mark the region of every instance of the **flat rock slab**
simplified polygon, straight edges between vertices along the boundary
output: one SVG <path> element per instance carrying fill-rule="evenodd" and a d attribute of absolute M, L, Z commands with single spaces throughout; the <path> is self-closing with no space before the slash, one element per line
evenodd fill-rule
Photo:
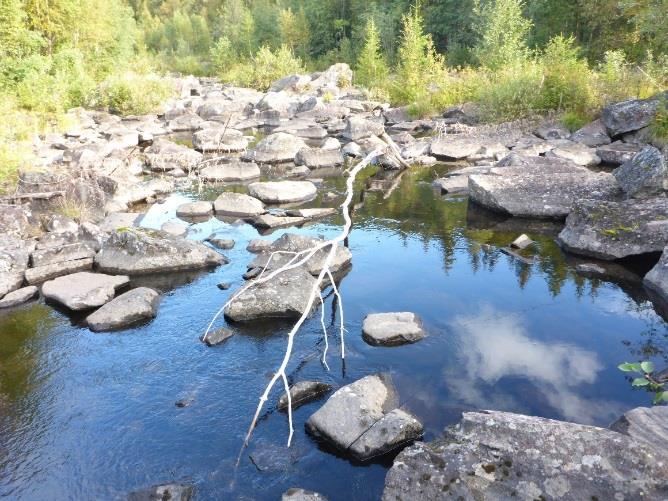
<path fill-rule="evenodd" d="M 472 139 L 455 138 L 446 136 L 446 137 L 435 139 L 431 144 L 429 153 L 437 158 L 452 160 L 460 160 L 475 155 L 481 149 L 482 145 L 480 141 Z"/>
<path fill-rule="evenodd" d="M 220 328 L 204 334 L 200 340 L 208 346 L 213 346 L 221 344 L 230 338 L 234 336 L 234 332 L 228 329 L 224 328 Z"/>
<path fill-rule="evenodd" d="M 241 293 L 237 292 L 224 311 L 225 317 L 235 322 L 245 322 L 265 318 L 298 318 L 307 309 L 310 295 L 316 281 L 304 268 L 297 268 L 279 274 L 269 281 L 259 284 L 253 284 Z"/>
<path fill-rule="evenodd" d="M 303 140 L 291 134 L 283 132 L 279 132 L 270 135 L 261 140 L 252 151 L 248 152 L 247 159 L 254 162 L 271 164 L 276 163 L 292 162 L 300 149 L 306 146 Z"/>
<path fill-rule="evenodd" d="M 193 134 L 192 143 L 194 149 L 203 152 L 236 152 L 244 150 L 248 145 L 249 141 L 239 130 L 221 128 L 208 128 L 197 131 Z"/>
<path fill-rule="evenodd" d="M 185 237 L 188 232 L 188 226 L 182 223 L 170 221 L 163 223 L 160 230 L 171 235 L 179 237 Z"/>
<path fill-rule="evenodd" d="M 205 240 L 210 243 L 217 248 L 224 250 L 232 249 L 235 245 L 235 241 L 232 239 L 228 239 L 217 237 L 215 234 L 210 236 Z"/>
<path fill-rule="evenodd" d="M 28 286 L 16 290 L 5 295 L 0 301 L 0 309 L 17 306 L 25 303 L 35 298 L 39 295 L 39 291 L 37 287 L 33 286 Z"/>
<path fill-rule="evenodd" d="M 305 218 L 300 217 L 280 216 L 267 213 L 254 217 L 250 222 L 254 227 L 262 229 L 273 229 L 294 226 L 298 226 L 306 222 Z"/>
<path fill-rule="evenodd" d="M 245 194 L 230 192 L 225 192 L 220 194 L 214 203 L 214 211 L 217 215 L 226 216 L 251 217 L 265 213 L 264 204 L 258 199 Z"/>
<path fill-rule="evenodd" d="M 306 423 L 306 430 L 316 437 L 326 441 L 341 451 L 349 454 L 362 461 L 386 453 L 395 448 L 421 436 L 423 427 L 419 426 L 419 433 L 412 433 L 418 429 L 404 422 L 408 426 L 398 425 L 397 421 L 404 420 L 405 416 L 410 416 L 411 422 L 415 418 L 404 412 L 391 414 L 397 407 L 397 394 L 388 376 L 380 375 L 370 375 L 337 390 L 320 409 L 310 416 Z M 399 438 L 395 432 L 399 430 L 401 432 L 406 431 L 406 437 Z M 377 424 L 382 425 L 374 430 Z M 371 434 L 365 438 L 366 433 Z"/>
<path fill-rule="evenodd" d="M 263 182 L 250 184 L 248 188 L 250 195 L 266 203 L 275 204 L 306 201 L 312 200 L 316 196 L 317 190 L 316 186 L 312 183 L 308 181 L 278 181 L 274 182 Z"/>
<path fill-rule="evenodd" d="M 131 326 L 154 318 L 157 314 L 158 306 L 160 298 L 159 294 L 155 290 L 145 287 L 140 287 L 120 295 L 104 305 L 86 318 L 86 322 L 91 330 L 96 332 L 117 330 Z"/>
<path fill-rule="evenodd" d="M 370 314 L 364 319 L 363 326 L 363 338 L 368 344 L 379 346 L 397 346 L 405 344 L 417 342 L 425 337 L 425 333 L 422 327 L 422 323 L 419 317 L 413 313 L 409 312 L 400 312 L 396 313 L 382 313 Z"/>
<path fill-rule="evenodd" d="M 210 216 L 213 212 L 213 207 L 211 203 L 212 202 L 200 201 L 182 204 L 178 207 L 176 213 L 177 217 L 184 217 L 188 218 Z"/>
<path fill-rule="evenodd" d="M 209 182 L 241 182 L 259 178 L 261 173 L 257 164 L 250 162 L 232 162 L 224 164 L 217 164 L 208 166 L 200 170 L 198 174 L 201 180 Z"/>
<path fill-rule="evenodd" d="M 99 273 L 78 272 L 45 282 L 42 287 L 42 293 L 45 298 L 55 301 L 74 311 L 84 310 L 99 307 L 107 303 L 115 296 L 116 290 L 128 284 L 130 278 L 124 275 L 116 276 Z"/>
<path fill-rule="evenodd" d="M 33 285 L 40 284 L 48 280 L 73 273 L 92 269 L 94 261 L 93 257 L 75 260 L 62 262 L 27 269 L 25 272 L 25 278 L 29 285 Z"/>
<path fill-rule="evenodd" d="M 610 425 L 610 429 L 644 442 L 663 451 L 668 451 L 668 406 L 655 406 L 650 408 L 644 407 L 634 408 L 627 412 Z"/>
<path fill-rule="evenodd" d="M 183 239 L 160 231 L 140 229 L 135 229 L 127 231 L 114 231 L 105 242 L 96 257 L 96 264 L 101 271 L 114 273 L 139 274 L 195 270 L 219 265 L 227 263 L 226 258 L 203 243 Z"/>
<path fill-rule="evenodd" d="M 445 493 L 454 499 L 560 499 L 573 501 L 587 499 L 664 499 L 668 490 L 668 455 L 665 451 L 611 430 L 535 417 L 495 411 L 465 412 L 460 423 L 446 429 L 443 439 L 428 443 L 418 442 L 400 452 L 387 475 L 382 499 L 386 501 L 407 500 L 442 500 Z"/>
<path fill-rule="evenodd" d="M 661 197 L 650 199 L 613 202 L 585 200 L 575 203 L 572 211 L 567 218 L 565 227 L 558 236 L 558 243 L 566 250 L 573 253 L 590 256 L 605 260 L 612 260 L 637 255 L 655 252 L 661 252 L 668 243 L 668 199 Z"/>
<path fill-rule="evenodd" d="M 290 395 L 292 407 L 293 410 L 303 405 L 319 398 L 326 393 L 331 390 L 332 386 L 328 383 L 313 381 L 301 381 L 290 386 Z M 277 405 L 278 409 L 283 410 L 288 409 L 288 396 L 285 392 L 280 398 Z"/>
<path fill-rule="evenodd" d="M 597 200 L 618 198 L 621 193 L 613 175 L 605 173 L 566 172 L 562 173 L 540 174 L 494 175 L 474 175 L 469 177 L 469 197 L 480 205 L 494 211 L 505 213 L 515 216 L 538 218 L 563 218 L 567 216 L 576 202 L 585 198 Z"/>
<path fill-rule="evenodd" d="M 311 169 L 315 169 L 327 167 L 334 167 L 343 165 L 344 161 L 343 155 L 340 149 L 302 148 L 295 157 L 295 165 L 304 165 Z"/>
<path fill-rule="evenodd" d="M 308 208 L 304 209 L 292 209 L 285 211 L 288 216 L 305 218 L 306 219 L 318 219 L 330 216 L 337 213 L 337 209 L 333 208 Z"/>

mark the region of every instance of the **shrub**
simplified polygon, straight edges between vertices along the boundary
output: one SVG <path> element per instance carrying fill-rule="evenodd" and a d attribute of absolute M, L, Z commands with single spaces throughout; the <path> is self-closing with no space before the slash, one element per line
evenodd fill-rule
<path fill-rule="evenodd" d="M 262 90 L 267 90 L 274 81 L 290 74 L 302 73 L 306 71 L 301 61 L 295 57 L 291 50 L 285 45 L 273 52 L 268 46 L 263 46 L 251 60 L 234 60 L 230 59 L 227 65 L 222 65 L 228 50 L 226 43 L 220 44 L 214 53 L 217 58 L 219 70 L 221 80 L 239 85 L 251 87 Z"/>
<path fill-rule="evenodd" d="M 365 36 L 365 43 L 356 64 L 356 80 L 363 86 L 370 88 L 376 88 L 384 85 L 389 74 L 389 69 L 381 51 L 380 42 L 380 35 L 372 18 L 367 21 Z"/>
<path fill-rule="evenodd" d="M 484 117 L 493 121 L 511 120 L 534 115 L 540 111 L 541 89 L 543 78 L 542 66 L 533 60 L 527 62 L 512 64 L 492 73 L 488 72 L 478 94 L 478 100 Z"/>
<path fill-rule="evenodd" d="M 162 103 L 174 93 L 173 83 L 168 79 L 151 74 L 142 75 L 131 72 L 127 72 L 110 76 L 101 83 L 89 98 L 88 104 L 93 107 L 108 108 L 110 111 L 124 115 L 135 114 L 140 115 L 156 111 Z"/>

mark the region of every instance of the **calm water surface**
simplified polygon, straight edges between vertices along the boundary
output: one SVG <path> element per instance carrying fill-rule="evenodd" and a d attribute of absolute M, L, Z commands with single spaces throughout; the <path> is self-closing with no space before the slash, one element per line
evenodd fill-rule
<path fill-rule="evenodd" d="M 378 193 L 367 193 L 350 238 L 354 269 L 341 281 L 347 330 L 345 367 L 338 356 L 339 341 L 330 337 L 329 373 L 318 360 L 323 346 L 319 315 L 314 316 L 299 334 L 290 368 L 291 380 L 318 379 L 340 386 L 379 371 L 391 373 L 404 405 L 424 422 L 428 441 L 468 409 L 500 409 L 604 426 L 626 409 L 651 402 L 650 394 L 634 389 L 616 367 L 620 362 L 650 358 L 660 365 L 666 363 L 667 327 L 639 287 L 583 278 L 575 273 L 574 260 L 563 255 L 553 241 L 557 226 L 500 220 L 469 207 L 465 198 L 441 198 L 429 185 L 438 167 L 411 172 L 387 201 Z M 132 490 L 171 480 L 196 484 L 199 499 L 278 499 L 287 488 L 297 486 L 320 491 L 332 500 L 379 499 L 390 458 L 366 466 L 353 463 L 320 446 L 304 432 L 304 422 L 323 402 L 306 405 L 295 412 L 295 441 L 287 450 L 287 418 L 272 407 L 282 390 L 276 390 L 238 469 L 233 465 L 261 392 L 282 358 L 289 324 L 273 322 L 236 329 L 239 334 L 220 347 L 208 348 L 198 339 L 214 314 L 239 284 L 252 255 L 244 251 L 248 241 L 259 236 L 252 227 L 213 220 L 193 225 L 190 238 L 203 239 L 213 232 L 236 240 L 230 264 L 209 272 L 134 280 L 165 292 L 157 319 L 149 324 L 117 333 L 93 334 L 80 321 L 40 302 L 0 313 L 0 495 L 15 499 L 122 499 Z M 361 322 L 368 313 L 406 310 L 422 316 L 430 336 L 417 344 L 393 348 L 370 347 L 361 340 Z M 175 194 L 164 204 L 153 207 L 143 224 L 152 228 L 173 217 L 176 205 L 189 198 L 213 199 L 221 189 Z M 521 261 L 499 251 L 524 230 L 539 242 Z M 335 235 L 343 222 L 337 217 L 296 231 L 311 235 Z M 326 178 L 320 192 L 344 192 L 342 178 Z M 330 297 L 324 309 L 328 324 L 338 318 Z M 215 285 L 224 280 L 234 286 L 223 292 Z M 191 405 L 179 409 L 174 402 L 185 399 Z M 274 240 L 283 230 L 264 237 Z"/>

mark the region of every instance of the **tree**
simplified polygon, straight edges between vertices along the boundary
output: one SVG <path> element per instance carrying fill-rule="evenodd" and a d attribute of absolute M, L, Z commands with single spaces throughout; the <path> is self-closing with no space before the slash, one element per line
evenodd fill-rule
<path fill-rule="evenodd" d="M 380 40 L 380 36 L 374 20 L 372 18 L 367 21 L 364 46 L 357 61 L 356 70 L 356 78 L 359 83 L 369 88 L 375 87 L 381 84 L 387 79 L 389 72 L 386 61 L 381 52 Z"/>
<path fill-rule="evenodd" d="M 282 44 L 287 46 L 298 55 L 302 57 L 306 56 L 308 52 L 309 30 L 308 23 L 303 8 L 299 9 L 296 14 L 289 8 L 280 10 L 279 18 L 279 22 Z"/>
<path fill-rule="evenodd" d="M 509 64 L 525 60 L 529 54 L 527 43 L 528 35 L 532 25 L 531 21 L 525 18 L 522 13 L 523 5 L 523 0 L 493 0 L 482 5 L 478 2 L 476 6 L 476 13 L 479 19 L 477 29 L 480 39 L 476 50 L 476 54 L 481 64 L 489 69 L 496 70 Z"/>

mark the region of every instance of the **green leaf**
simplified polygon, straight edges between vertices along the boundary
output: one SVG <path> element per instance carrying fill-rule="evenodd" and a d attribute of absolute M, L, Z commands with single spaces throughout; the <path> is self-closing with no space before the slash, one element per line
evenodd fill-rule
<path fill-rule="evenodd" d="M 645 361 L 640 363 L 641 368 L 644 372 L 648 374 L 653 372 L 654 370 L 654 366 L 652 362 L 648 361 Z"/>
<path fill-rule="evenodd" d="M 653 405 L 657 405 L 663 402 L 668 402 L 668 391 L 660 391 L 655 394 L 653 401 Z"/>
<path fill-rule="evenodd" d="M 643 369 L 641 369 L 641 364 L 637 363 L 623 363 L 618 366 L 618 368 L 622 371 L 627 372 L 636 371 L 634 372 L 639 372 Z"/>
<path fill-rule="evenodd" d="M 646 386 L 650 384 L 650 383 L 647 379 L 643 378 L 637 378 L 632 381 L 632 386 Z"/>

